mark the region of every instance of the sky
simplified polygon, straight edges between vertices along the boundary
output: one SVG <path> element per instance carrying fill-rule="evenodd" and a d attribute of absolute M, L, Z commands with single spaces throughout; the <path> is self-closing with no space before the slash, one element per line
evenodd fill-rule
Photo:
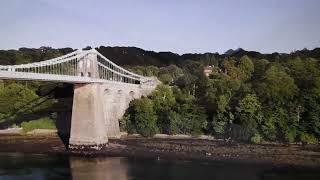
<path fill-rule="evenodd" d="M 265 53 L 278 52 L 289 52 L 305 48 L 312 49 L 320 46 L 320 0 L 0 0 L 0 49 L 17 49 L 21 47 L 30 47 L 37 48 L 41 46 L 48 46 L 56 48 L 70 47 L 75 48 L 106 46 L 134 46 L 153 51 L 170 51 L 181 54 L 185 53 L 224 52 L 230 49 L 241 48 Z"/>

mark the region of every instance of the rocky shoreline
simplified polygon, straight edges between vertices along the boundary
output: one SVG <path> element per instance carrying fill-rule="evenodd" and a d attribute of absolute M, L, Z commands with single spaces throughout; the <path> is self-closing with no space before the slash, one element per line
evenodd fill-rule
<path fill-rule="evenodd" d="M 234 142 L 226 142 L 219 140 L 198 139 L 188 138 L 149 138 L 125 136 L 120 139 L 110 139 L 108 145 L 100 151 L 89 150 L 81 151 L 69 151 L 66 146 L 58 135 L 12 135 L 9 134 L 0 136 L 0 152 L 42 153 L 55 154 L 67 154 L 91 156 L 121 156 L 137 158 L 149 158 L 175 160 L 187 160 L 210 161 L 235 161 L 261 163 L 271 163 L 275 165 L 306 166 L 320 168 L 320 145 L 289 145 L 274 143 L 266 143 L 257 145 Z"/>

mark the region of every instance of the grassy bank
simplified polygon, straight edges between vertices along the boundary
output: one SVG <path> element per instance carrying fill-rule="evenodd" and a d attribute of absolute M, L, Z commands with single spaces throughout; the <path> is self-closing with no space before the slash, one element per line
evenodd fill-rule
<path fill-rule="evenodd" d="M 52 119 L 45 117 L 47 118 L 43 118 L 26 122 L 21 123 L 21 125 L 20 125 L 23 130 L 23 132 L 27 132 L 31 131 L 35 129 L 56 129 L 55 123 Z"/>

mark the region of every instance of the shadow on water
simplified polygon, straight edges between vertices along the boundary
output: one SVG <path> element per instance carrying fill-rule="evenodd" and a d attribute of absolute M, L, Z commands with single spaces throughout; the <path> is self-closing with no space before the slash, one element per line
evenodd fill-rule
<path fill-rule="evenodd" d="M 64 156 L 20 154 L 0 154 L 0 179 L 8 180 L 23 179 L 62 179 L 85 180 L 138 180 L 142 179 L 163 180 L 192 180 L 196 179 L 203 180 L 225 180 L 236 179 L 257 180 L 261 179 L 268 180 L 276 180 L 297 179 L 307 180 L 320 179 L 320 174 L 319 169 L 288 167 L 275 167 L 271 165 L 263 164 L 258 164 L 223 162 L 197 162 L 169 161 L 146 159 L 130 159 L 119 157 L 103 157 L 95 158 L 73 157 Z"/>
<path fill-rule="evenodd" d="M 152 161 L 148 160 L 144 161 L 139 160 L 137 161 L 129 161 L 129 174 L 137 179 L 148 179 L 159 180 L 163 179 L 176 180 L 191 180 L 195 179 L 208 180 L 213 180 L 211 179 L 220 180 L 242 179 L 251 180 L 257 180 L 262 179 L 266 180 L 301 179 L 319 179 L 320 175 L 319 171 L 313 170 L 301 169 L 285 167 L 279 169 L 271 165 L 263 164 L 258 164 L 223 162 L 212 162 L 208 163 L 192 162 L 182 162 Z"/>
<path fill-rule="evenodd" d="M 9 153 L 0 153 L 0 180 L 17 180 L 26 179 L 24 180 L 30 179 L 39 180 L 46 179 L 50 180 L 57 179 L 70 179 L 71 175 L 70 168 L 67 156 L 51 156 L 40 154 L 31 154 Z"/>

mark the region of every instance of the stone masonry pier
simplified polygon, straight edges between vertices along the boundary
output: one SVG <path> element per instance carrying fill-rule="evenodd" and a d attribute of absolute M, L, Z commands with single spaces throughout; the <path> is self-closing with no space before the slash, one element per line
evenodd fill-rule
<path fill-rule="evenodd" d="M 74 96 L 73 105 L 69 146 L 70 150 L 85 149 L 94 149 L 98 150 L 102 148 L 107 144 L 110 137 L 115 138 L 120 137 L 119 119 L 121 119 L 129 105 L 130 101 L 144 96 L 148 96 L 155 88 L 155 86 L 147 86 L 130 84 L 112 83 L 109 84 L 105 83 L 94 83 L 90 84 L 75 84 L 74 89 Z"/>

